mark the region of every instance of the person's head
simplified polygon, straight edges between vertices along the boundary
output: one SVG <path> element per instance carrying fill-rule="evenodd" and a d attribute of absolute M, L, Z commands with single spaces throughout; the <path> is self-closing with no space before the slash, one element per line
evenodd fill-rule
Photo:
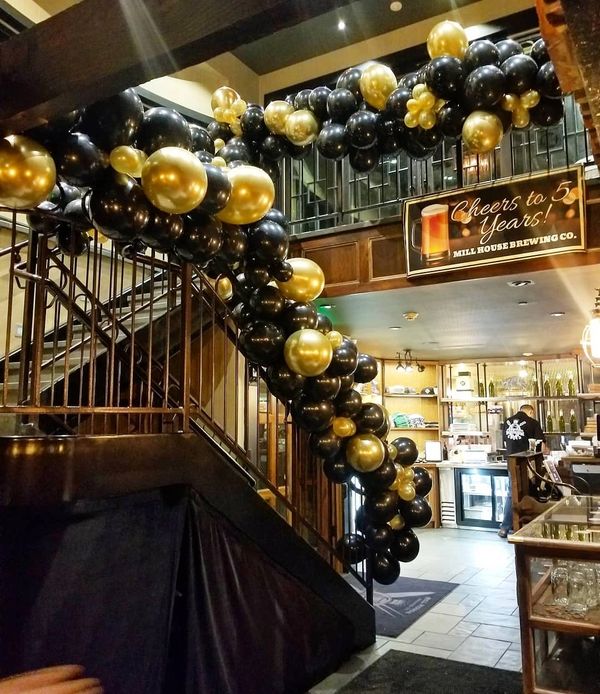
<path fill-rule="evenodd" d="M 534 417 L 535 413 L 534 407 L 532 405 L 528 404 L 524 404 L 520 406 L 520 411 L 524 412 L 526 415 L 530 417 Z"/>

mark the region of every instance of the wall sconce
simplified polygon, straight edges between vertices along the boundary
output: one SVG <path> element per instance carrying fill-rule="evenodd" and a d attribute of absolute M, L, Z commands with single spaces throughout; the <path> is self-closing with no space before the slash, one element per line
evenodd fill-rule
<path fill-rule="evenodd" d="M 405 350 L 403 357 L 399 351 L 397 355 L 398 362 L 395 369 L 406 371 L 404 372 L 412 372 L 416 369 L 420 374 L 425 370 L 425 366 L 421 364 L 415 359 L 413 359 L 412 355 L 411 350 Z"/>
<path fill-rule="evenodd" d="M 591 313 L 591 318 L 584 328 L 581 340 L 581 344 L 586 357 L 594 367 L 600 367 L 600 289 L 595 289 L 598 293 L 595 299 L 595 305 Z"/>

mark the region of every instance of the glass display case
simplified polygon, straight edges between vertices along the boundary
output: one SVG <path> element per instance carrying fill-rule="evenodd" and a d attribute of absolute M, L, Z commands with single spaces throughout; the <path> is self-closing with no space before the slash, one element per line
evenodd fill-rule
<path fill-rule="evenodd" d="M 456 521 L 459 526 L 466 526 L 496 528 L 503 519 L 508 493 L 508 479 L 507 470 L 487 468 L 458 468 L 454 470 L 455 478 L 456 502 L 457 516 Z"/>
<path fill-rule="evenodd" d="M 600 691 L 600 497 L 584 496 L 571 496 L 563 499 L 509 538 L 516 550 L 517 586 L 520 617 L 524 692 L 528 694 L 536 692 L 561 692 L 586 693 Z"/>

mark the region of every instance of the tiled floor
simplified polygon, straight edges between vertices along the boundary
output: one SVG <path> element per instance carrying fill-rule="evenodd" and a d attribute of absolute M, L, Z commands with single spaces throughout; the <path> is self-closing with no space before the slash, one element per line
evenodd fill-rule
<path fill-rule="evenodd" d="M 378 637 L 376 644 L 351 658 L 336 672 L 311 690 L 312 694 L 332 694 L 391 649 L 512 670 L 521 670 L 518 611 L 515 590 L 514 549 L 507 542 L 491 532 L 448 529 L 418 531 L 421 544 L 420 555 L 411 563 L 402 565 L 402 576 L 445 581 L 459 584 L 452 592 L 396 638 Z"/>

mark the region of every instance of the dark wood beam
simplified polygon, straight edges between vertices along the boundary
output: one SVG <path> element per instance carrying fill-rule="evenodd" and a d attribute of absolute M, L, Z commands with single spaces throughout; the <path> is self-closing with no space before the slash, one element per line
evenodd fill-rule
<path fill-rule="evenodd" d="M 266 35 L 347 4 L 350 0 L 84 0 L 0 45 L 0 127 L 5 132 L 19 132 L 73 109 L 110 95 L 123 89 L 204 61 Z"/>

